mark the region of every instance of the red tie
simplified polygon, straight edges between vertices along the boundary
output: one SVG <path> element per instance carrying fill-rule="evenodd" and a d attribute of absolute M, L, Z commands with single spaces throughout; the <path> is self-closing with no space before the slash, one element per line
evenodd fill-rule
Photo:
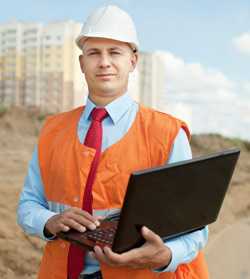
<path fill-rule="evenodd" d="M 99 160 L 101 152 L 102 134 L 102 120 L 108 115 L 107 111 L 103 108 L 95 108 L 91 113 L 92 121 L 87 133 L 84 143 L 87 146 L 96 149 L 96 153 L 91 166 L 88 176 L 83 199 L 82 209 L 92 214 L 92 188 Z M 78 279 L 80 274 L 84 267 L 85 251 L 77 246 L 71 244 L 69 249 L 68 260 L 68 279 Z"/>

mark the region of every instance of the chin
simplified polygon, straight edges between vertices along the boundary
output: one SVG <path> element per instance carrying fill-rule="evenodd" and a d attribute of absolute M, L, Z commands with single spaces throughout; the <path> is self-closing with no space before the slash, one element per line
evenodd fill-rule
<path fill-rule="evenodd" d="M 111 96 L 117 95 L 116 94 L 116 92 L 121 90 L 111 87 L 113 88 L 109 87 L 103 87 L 98 89 L 100 89 L 100 91 L 101 91 L 105 94 Z"/>

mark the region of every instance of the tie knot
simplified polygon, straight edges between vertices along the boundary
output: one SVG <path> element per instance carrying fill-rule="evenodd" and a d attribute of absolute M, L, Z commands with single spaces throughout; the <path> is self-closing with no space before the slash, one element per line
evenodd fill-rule
<path fill-rule="evenodd" d="M 100 122 L 105 118 L 108 114 L 105 108 L 94 108 L 91 113 L 91 116 L 93 120 Z"/>

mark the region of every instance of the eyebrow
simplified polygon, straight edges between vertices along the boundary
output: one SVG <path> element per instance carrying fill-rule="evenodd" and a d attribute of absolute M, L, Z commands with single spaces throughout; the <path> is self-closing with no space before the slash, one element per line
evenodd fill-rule
<path fill-rule="evenodd" d="M 87 49 L 86 52 L 88 53 L 94 51 L 99 51 L 97 52 L 102 51 L 98 48 L 89 48 L 91 49 Z M 111 47 L 107 49 L 110 51 L 114 51 L 112 50 L 121 51 L 123 50 L 119 47 Z"/>
<path fill-rule="evenodd" d="M 86 52 L 89 53 L 87 52 L 97 51 L 101 51 L 97 48 L 89 48 L 91 49 L 87 49 Z"/>
<path fill-rule="evenodd" d="M 108 50 L 116 50 L 121 51 L 123 50 L 119 47 L 112 47 Z"/>

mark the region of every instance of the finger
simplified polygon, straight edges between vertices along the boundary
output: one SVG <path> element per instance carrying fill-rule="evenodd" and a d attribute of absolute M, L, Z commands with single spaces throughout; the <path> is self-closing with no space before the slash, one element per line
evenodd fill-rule
<path fill-rule="evenodd" d="M 108 264 L 110 264 L 110 263 L 107 258 L 104 254 L 102 250 L 99 246 L 95 246 L 94 249 L 94 254 L 96 259 L 101 262 Z"/>
<path fill-rule="evenodd" d="M 95 223 L 91 221 L 90 221 L 84 217 L 80 215 L 74 213 L 74 214 L 71 215 L 71 219 L 83 226 L 86 227 L 91 230 L 95 230 L 97 227 Z"/>
<path fill-rule="evenodd" d="M 60 231 L 66 232 L 70 230 L 70 227 L 63 224 L 60 224 L 58 233 Z"/>
<path fill-rule="evenodd" d="M 77 222 L 73 219 L 66 219 L 62 221 L 62 225 L 69 227 L 76 230 L 80 232 L 84 232 L 86 231 L 86 227 Z"/>
<path fill-rule="evenodd" d="M 114 252 L 108 247 L 104 247 L 104 250 L 105 254 L 109 260 L 118 264 L 123 265 L 127 265 L 136 260 L 140 257 L 142 248 L 137 248 L 130 250 L 127 252 L 120 254 L 118 254 Z"/>
<path fill-rule="evenodd" d="M 96 259 L 95 254 L 94 252 L 89 252 L 89 256 L 94 259 Z"/>
<path fill-rule="evenodd" d="M 109 261 L 115 264 L 117 264 L 122 265 L 127 263 L 127 261 L 126 257 L 123 256 L 123 254 L 118 254 L 113 252 L 110 248 L 106 246 L 106 248 L 105 246 L 103 250 L 104 252 L 104 253 Z M 129 258 L 128 260 L 130 260 Z"/>
<path fill-rule="evenodd" d="M 110 263 L 111 261 L 113 265 L 120 266 L 125 266 L 136 269 L 137 268 L 142 268 L 146 266 L 147 262 L 145 262 L 145 255 L 142 253 L 139 252 L 143 250 L 140 248 L 131 250 L 128 252 L 121 254 L 114 253 L 109 247 L 104 247 L 104 252 Z M 151 256 L 150 259 L 151 261 Z"/>
<path fill-rule="evenodd" d="M 91 214 L 86 211 L 83 210 L 79 208 L 74 207 L 73 210 L 73 212 L 83 217 L 84 217 L 88 220 L 94 223 L 98 222 L 97 223 L 96 225 L 98 225 L 99 222 L 96 217 L 92 216 Z"/>
<path fill-rule="evenodd" d="M 96 229 L 96 225 L 94 221 L 90 221 L 89 219 L 85 217 L 85 212 L 83 211 L 82 210 L 83 214 L 78 214 L 81 210 L 79 212 L 79 209 L 74 208 L 70 211 L 66 212 L 63 214 L 62 213 L 62 218 L 65 220 L 71 219 L 83 226 L 88 228 L 92 230 Z M 88 213 L 86 212 L 86 214 L 90 214 Z M 99 223 L 98 221 L 97 223 Z"/>
<path fill-rule="evenodd" d="M 142 233 L 142 235 L 147 242 L 155 244 L 162 244 L 162 240 L 159 235 L 156 234 L 151 230 L 145 226 L 143 226 L 141 231 Z"/>
<path fill-rule="evenodd" d="M 97 219 L 97 218 L 93 216 L 89 213 L 88 212 L 76 207 L 71 207 L 63 212 L 63 214 L 65 217 L 69 217 L 72 218 L 73 216 L 77 216 L 81 218 L 83 218 L 89 222 L 93 223 L 94 225 L 99 226 L 100 224 L 100 223 Z"/>
<path fill-rule="evenodd" d="M 155 247 L 155 245 L 159 246 L 159 244 L 162 245 L 163 243 L 160 237 L 152 231 L 146 227 L 144 226 L 142 229 L 142 234 L 146 241 L 146 243 L 140 247 L 139 248 L 135 248 L 121 254 L 114 253 L 109 247 L 105 247 L 104 250 L 106 255 L 109 255 L 110 260 L 114 261 L 118 261 L 123 264 L 131 262 L 138 261 L 138 259 L 142 259 L 144 257 L 148 257 L 151 253 L 152 255 L 152 246 L 150 245 L 150 246 L 147 244 L 153 244 Z"/>

